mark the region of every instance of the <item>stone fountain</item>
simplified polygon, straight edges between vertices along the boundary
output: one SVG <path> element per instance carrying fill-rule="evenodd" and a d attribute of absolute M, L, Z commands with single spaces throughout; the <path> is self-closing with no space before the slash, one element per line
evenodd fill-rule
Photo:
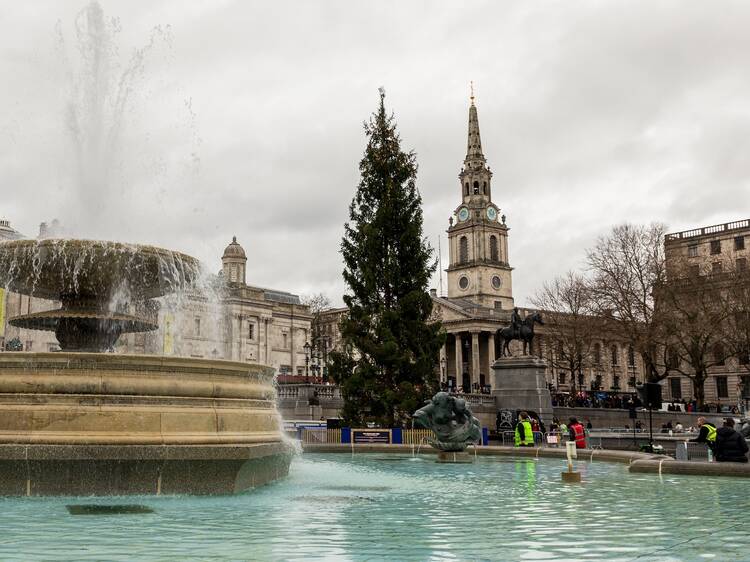
<path fill-rule="evenodd" d="M 188 255 L 148 246 L 96 241 L 47 239 L 0 242 L 0 286 L 19 293 L 61 302 L 61 308 L 14 317 L 9 323 L 23 328 L 54 331 L 62 350 L 58 352 L 0 352 L 0 495 L 218 494 L 239 492 L 287 475 L 292 449 L 282 440 L 281 421 L 275 406 L 272 369 L 266 366 L 218 360 L 110 353 L 121 334 L 154 330 L 158 328 L 152 299 L 193 288 L 201 273 L 199 263 Z"/>

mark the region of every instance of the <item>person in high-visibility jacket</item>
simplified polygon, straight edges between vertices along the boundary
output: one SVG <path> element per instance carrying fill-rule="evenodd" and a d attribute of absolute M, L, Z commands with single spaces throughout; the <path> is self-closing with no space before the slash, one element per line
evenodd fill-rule
<path fill-rule="evenodd" d="M 706 443 L 709 448 L 713 450 L 716 440 L 717 434 L 717 430 L 716 426 L 706 421 L 705 417 L 698 417 L 697 424 L 700 429 L 698 437 L 690 440 L 692 442 Z"/>
<path fill-rule="evenodd" d="M 568 426 L 569 428 L 570 440 L 575 442 L 577 448 L 583 449 L 586 447 L 586 443 L 585 430 L 582 424 L 575 418 L 570 418 Z"/>
<path fill-rule="evenodd" d="M 515 446 L 534 446 L 534 439 L 533 432 L 528 413 L 522 410 L 519 415 L 519 419 L 516 425 L 515 432 Z"/>

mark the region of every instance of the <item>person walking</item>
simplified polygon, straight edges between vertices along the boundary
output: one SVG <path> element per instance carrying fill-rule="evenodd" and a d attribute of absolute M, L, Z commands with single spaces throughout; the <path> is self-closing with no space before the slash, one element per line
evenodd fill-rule
<path fill-rule="evenodd" d="M 523 411 L 519 415 L 519 419 L 515 429 L 515 436 L 514 443 L 516 447 L 534 447 L 534 439 L 532 426 L 529 420 L 529 416 L 527 412 Z"/>
<path fill-rule="evenodd" d="M 578 422 L 577 418 L 572 417 L 569 421 L 569 432 L 570 440 L 574 440 L 576 444 L 576 449 L 584 449 L 586 446 L 586 441 L 585 430 L 582 424 Z"/>
<path fill-rule="evenodd" d="M 747 455 L 748 447 L 744 437 L 734 429 L 735 421 L 731 418 L 726 418 L 722 427 L 716 431 L 716 437 L 714 447 L 717 462 L 735 462 L 748 463 Z"/>

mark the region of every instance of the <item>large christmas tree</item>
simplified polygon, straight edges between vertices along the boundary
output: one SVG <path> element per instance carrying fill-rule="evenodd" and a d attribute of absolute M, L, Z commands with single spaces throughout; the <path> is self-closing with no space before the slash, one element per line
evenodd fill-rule
<path fill-rule="evenodd" d="M 384 103 L 385 92 L 381 88 L 379 108 L 364 127 L 368 141 L 364 156 L 360 163 L 361 180 L 350 207 L 350 222 L 346 224 L 341 248 L 345 264 L 344 278 L 350 288 L 344 299 L 349 311 L 341 326 L 343 350 L 332 355 L 332 375 L 340 386 L 345 403 L 343 416 L 348 424 L 358 425 L 371 421 L 386 427 L 403 424 L 436 388 L 436 369 L 439 351 L 444 339 L 440 324 L 430 321 L 432 302 L 427 290 L 430 277 L 436 268 L 432 250 L 423 237 L 421 199 L 415 183 L 417 168 L 415 153 L 402 151 L 393 116 L 387 114 Z"/>

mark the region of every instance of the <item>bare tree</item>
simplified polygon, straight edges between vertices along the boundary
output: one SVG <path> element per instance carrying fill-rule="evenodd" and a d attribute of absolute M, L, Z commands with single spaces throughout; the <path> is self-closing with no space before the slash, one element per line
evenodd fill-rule
<path fill-rule="evenodd" d="M 665 328 L 662 316 L 657 313 L 655 305 L 655 289 L 663 285 L 666 278 L 664 248 L 665 225 L 657 223 L 648 226 L 624 224 L 614 227 L 608 235 L 600 237 L 595 246 L 587 252 L 588 262 L 593 274 L 592 297 L 598 315 L 610 319 L 608 329 L 630 343 L 643 362 L 647 379 L 656 382 L 666 377 L 670 371 L 665 354 Z"/>
<path fill-rule="evenodd" d="M 723 365 L 735 353 L 731 345 L 727 345 L 728 323 L 733 315 L 730 303 L 730 279 L 726 274 L 710 275 L 701 275 L 690 271 L 690 265 L 674 258 L 669 265 L 669 278 L 663 287 L 656 287 L 657 309 L 665 329 L 669 357 L 668 367 L 691 380 L 696 400 L 702 406 L 705 400 L 705 383 L 712 367 Z"/>
<path fill-rule="evenodd" d="M 313 315 L 317 314 L 327 309 L 331 308 L 331 302 L 327 295 L 323 293 L 313 293 L 315 294 L 304 295 L 301 300 L 302 304 L 308 306 Z"/>
<path fill-rule="evenodd" d="M 573 391 L 575 392 L 576 377 L 581 377 L 584 365 L 590 362 L 590 357 L 593 351 L 594 337 L 600 328 L 601 322 L 592 316 L 593 304 L 590 282 L 580 274 L 571 271 L 544 285 L 531 300 L 536 307 L 544 310 L 545 330 L 549 338 L 555 343 L 555 349 L 549 355 L 554 369 L 567 370 L 570 374 Z"/>
<path fill-rule="evenodd" d="M 729 281 L 727 289 L 727 294 L 728 305 L 730 309 L 727 324 L 728 328 L 726 340 L 738 362 L 740 368 L 746 372 L 746 376 L 750 375 L 750 269 L 743 267 L 736 270 L 729 275 Z M 743 384 L 743 398 L 750 396 L 750 384 Z"/>

